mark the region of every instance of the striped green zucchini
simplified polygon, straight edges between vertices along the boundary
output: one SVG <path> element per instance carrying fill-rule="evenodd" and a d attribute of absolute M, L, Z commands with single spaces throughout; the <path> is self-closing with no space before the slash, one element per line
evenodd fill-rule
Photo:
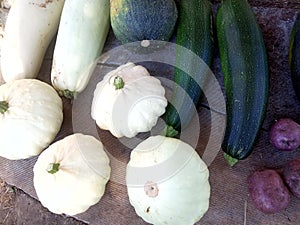
<path fill-rule="evenodd" d="M 211 64 L 213 52 L 212 21 L 212 12 L 211 3 L 207 0 L 182 0 L 180 2 L 178 22 L 176 33 L 176 44 L 184 47 L 190 50 L 202 59 L 207 65 Z M 176 55 L 176 63 L 181 64 L 184 62 L 186 68 L 189 68 L 197 74 L 197 77 L 192 77 L 177 67 L 174 70 L 174 80 L 175 84 L 172 100 L 172 104 L 169 104 L 166 111 L 165 118 L 167 125 L 166 136 L 175 136 L 190 123 L 193 116 L 195 106 L 198 102 L 203 92 L 197 83 L 202 83 L 205 78 L 205 74 L 203 74 L 203 68 L 193 64 L 192 60 L 188 58 L 184 51 L 177 50 Z"/>
<path fill-rule="evenodd" d="M 227 125 L 224 139 L 222 146 L 226 160 L 232 166 L 239 160 L 245 159 L 252 152 L 255 141 L 263 121 L 264 120 L 269 90 L 269 77 L 267 56 L 262 33 L 251 7 L 246 0 L 223 0 L 217 14 L 217 35 L 219 47 L 222 70 L 224 77 L 226 99 Z"/>

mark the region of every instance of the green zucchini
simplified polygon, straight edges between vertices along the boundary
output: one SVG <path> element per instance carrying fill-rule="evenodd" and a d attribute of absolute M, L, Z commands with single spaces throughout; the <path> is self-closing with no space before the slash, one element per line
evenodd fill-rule
<path fill-rule="evenodd" d="M 300 14 L 298 14 L 294 23 L 290 37 L 290 42 L 289 61 L 291 73 L 291 76 L 293 87 L 297 97 L 300 102 Z"/>
<path fill-rule="evenodd" d="M 232 166 L 239 160 L 244 159 L 249 156 L 253 149 L 253 146 L 261 126 L 264 119 L 268 97 L 269 87 L 269 77 L 267 56 L 262 33 L 251 7 L 246 0 L 223 0 L 221 5 L 217 12 L 216 28 L 223 76 L 225 88 L 227 120 L 225 135 L 222 146 L 226 160 Z"/>
<path fill-rule="evenodd" d="M 205 79 L 205 75 L 201 66 L 193 64 L 193 59 L 189 58 L 185 52 L 177 48 L 176 55 L 176 65 L 184 63 L 185 67 L 189 68 L 193 73 L 197 74 L 197 77 L 192 77 L 177 67 L 174 68 L 174 78 L 175 84 L 172 99 L 172 104 L 169 104 L 166 110 L 165 119 L 167 126 L 165 134 L 167 136 L 175 136 L 190 123 L 193 116 L 194 108 L 197 104 L 202 94 L 202 91 L 198 84 L 203 82 Z M 201 58 L 207 65 L 211 64 L 213 52 L 212 21 L 212 10 L 210 1 L 206 0 L 184 0 L 180 1 L 178 22 L 176 32 L 176 44 L 184 47 L 190 50 Z"/>

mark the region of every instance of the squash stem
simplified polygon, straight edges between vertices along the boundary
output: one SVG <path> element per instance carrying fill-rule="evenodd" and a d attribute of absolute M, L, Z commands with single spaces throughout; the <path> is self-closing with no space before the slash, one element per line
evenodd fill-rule
<path fill-rule="evenodd" d="M 72 91 L 65 89 L 67 90 L 60 90 L 59 93 L 60 96 L 63 96 L 68 99 L 76 99 L 78 93 L 76 91 Z"/>
<path fill-rule="evenodd" d="M 0 101 L 0 113 L 4 114 L 7 110 L 9 107 L 9 106 L 8 102 L 4 101 Z"/>
<path fill-rule="evenodd" d="M 167 137 L 174 137 L 179 134 L 179 132 L 173 128 L 174 127 L 168 125 L 163 131 L 163 135 Z"/>
<path fill-rule="evenodd" d="M 116 76 L 114 79 L 114 83 L 113 83 L 115 87 L 116 90 L 122 89 L 124 87 L 124 83 L 123 79 L 119 76 Z"/>
<path fill-rule="evenodd" d="M 49 164 L 49 166 L 47 170 L 48 173 L 53 174 L 59 171 L 59 168 L 60 164 L 58 163 L 53 163 Z"/>
<path fill-rule="evenodd" d="M 232 167 L 239 161 L 238 159 L 234 158 L 229 155 L 225 153 L 224 152 L 224 157 L 227 163 Z"/>

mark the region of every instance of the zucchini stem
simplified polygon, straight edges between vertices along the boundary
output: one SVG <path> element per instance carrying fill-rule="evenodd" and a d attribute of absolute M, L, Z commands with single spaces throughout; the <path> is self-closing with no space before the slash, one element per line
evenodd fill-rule
<path fill-rule="evenodd" d="M 60 164 L 58 163 L 52 163 L 50 164 L 49 165 L 49 166 L 47 170 L 48 173 L 53 174 L 54 174 L 59 171 L 59 168 Z"/>
<path fill-rule="evenodd" d="M 7 110 L 9 107 L 9 106 L 8 102 L 4 101 L 0 101 L 0 113 L 4 114 Z"/>
<path fill-rule="evenodd" d="M 124 87 L 124 83 L 123 79 L 119 76 L 116 76 L 114 79 L 114 83 L 113 83 L 115 87 L 116 90 L 122 89 Z"/>
<path fill-rule="evenodd" d="M 180 133 L 171 126 L 169 124 L 163 131 L 163 135 L 167 137 L 174 137 Z"/>
<path fill-rule="evenodd" d="M 237 159 L 232 157 L 226 153 L 224 151 L 224 157 L 227 163 L 232 167 L 240 160 Z"/>

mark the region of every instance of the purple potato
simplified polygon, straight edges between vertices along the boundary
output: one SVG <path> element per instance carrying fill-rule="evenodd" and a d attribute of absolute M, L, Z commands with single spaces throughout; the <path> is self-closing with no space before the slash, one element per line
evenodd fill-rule
<path fill-rule="evenodd" d="M 283 174 L 284 179 L 289 188 L 293 195 L 300 199 L 300 158 L 298 158 L 291 161 L 284 167 Z"/>
<path fill-rule="evenodd" d="M 275 122 L 271 128 L 269 134 L 270 138 L 270 142 L 271 142 L 273 146 L 280 150 L 289 151 L 295 150 L 300 144 L 300 125 L 291 119 L 287 118 L 281 118 Z"/>
<path fill-rule="evenodd" d="M 284 209 L 289 205 L 290 199 L 290 194 L 288 189 L 285 185 L 281 177 L 275 170 L 267 169 L 268 170 L 257 171 L 250 175 L 247 180 L 248 184 L 249 195 L 252 200 L 255 207 L 259 210 L 267 214 L 271 214 L 279 212 Z"/>

